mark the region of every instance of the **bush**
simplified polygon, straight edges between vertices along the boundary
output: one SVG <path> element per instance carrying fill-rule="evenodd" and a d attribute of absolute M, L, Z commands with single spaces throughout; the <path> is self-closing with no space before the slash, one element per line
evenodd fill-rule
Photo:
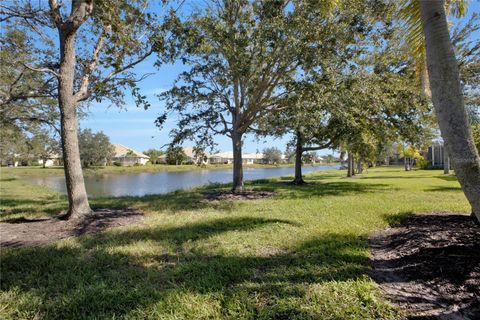
<path fill-rule="evenodd" d="M 420 159 L 416 161 L 416 165 L 421 169 L 426 169 L 431 165 L 431 161 L 426 159 Z"/>

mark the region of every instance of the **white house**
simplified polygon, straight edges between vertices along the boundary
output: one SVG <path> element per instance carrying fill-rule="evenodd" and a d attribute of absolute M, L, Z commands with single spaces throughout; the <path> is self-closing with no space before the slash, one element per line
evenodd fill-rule
<path fill-rule="evenodd" d="M 233 152 L 231 151 L 227 151 L 229 152 L 221 152 L 214 154 L 210 155 L 209 160 L 211 164 L 229 164 L 233 163 Z"/>
<path fill-rule="evenodd" d="M 186 162 L 192 164 L 208 164 L 209 162 L 209 155 L 207 152 L 203 152 L 203 156 L 197 155 L 192 147 L 185 147 L 187 148 L 183 148 L 184 153 L 186 154 L 187 158 Z"/>
<path fill-rule="evenodd" d="M 228 151 L 226 152 L 222 152 L 214 154 L 210 156 L 209 160 L 211 164 L 229 164 L 233 163 L 233 151 Z M 264 155 L 261 153 L 246 153 L 242 154 L 242 162 L 243 164 L 247 164 L 264 163 Z"/>
<path fill-rule="evenodd" d="M 150 160 L 149 156 L 130 148 L 128 148 L 120 144 L 113 144 L 114 148 L 114 156 L 112 159 L 114 163 L 117 163 L 123 166 L 129 166 L 138 164 L 139 165 L 144 165 Z"/>
<path fill-rule="evenodd" d="M 56 165 L 60 165 L 60 162 L 62 157 L 58 154 L 51 154 L 49 158 L 45 161 L 45 165 L 44 166 L 43 159 L 39 159 L 38 161 L 39 165 L 46 167 L 51 167 Z"/>
<path fill-rule="evenodd" d="M 265 161 L 263 153 L 246 153 L 242 155 L 242 162 L 245 164 L 261 164 L 265 163 Z"/>

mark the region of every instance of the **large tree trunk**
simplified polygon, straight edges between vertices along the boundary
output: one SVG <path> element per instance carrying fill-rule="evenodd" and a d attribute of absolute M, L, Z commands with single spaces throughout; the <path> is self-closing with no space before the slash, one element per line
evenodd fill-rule
<path fill-rule="evenodd" d="M 360 158 L 357 162 L 357 172 L 358 174 L 362 174 L 363 172 L 363 167 L 361 159 Z"/>
<path fill-rule="evenodd" d="M 411 157 L 404 156 L 404 163 L 405 171 L 411 171 L 412 167 L 412 161 Z"/>
<path fill-rule="evenodd" d="M 443 158 L 444 174 L 449 175 L 450 173 L 450 159 L 448 155 L 448 152 L 446 150 L 446 146 L 444 142 L 443 154 Z"/>
<path fill-rule="evenodd" d="M 465 194 L 472 207 L 472 212 L 480 222 L 480 158 L 474 143 L 471 130 L 469 126 L 463 98 L 463 94 L 459 77 L 458 65 L 452 43 L 450 38 L 444 6 L 444 1 L 432 0 L 424 0 L 419 2 L 424 33 L 426 42 L 427 62 L 432 98 L 436 112 L 442 136 L 446 144 L 447 152 L 450 157 L 453 168 Z"/>
<path fill-rule="evenodd" d="M 302 165 L 303 143 L 303 137 L 301 133 L 297 132 L 296 142 L 295 159 L 295 176 L 292 184 L 299 185 L 306 183 L 303 179 L 302 174 Z"/>
<path fill-rule="evenodd" d="M 347 177 L 351 177 L 354 176 L 354 161 L 352 153 L 349 151 L 348 150 L 347 159 Z"/>
<path fill-rule="evenodd" d="M 233 154 L 233 183 L 232 192 L 240 192 L 244 191 L 243 171 L 242 154 L 242 134 L 237 133 L 232 131 Z"/>
<path fill-rule="evenodd" d="M 345 155 L 345 151 L 341 151 L 340 154 L 339 158 L 340 160 L 340 166 L 341 168 L 344 167 L 344 163 L 345 163 L 344 159 Z"/>
<path fill-rule="evenodd" d="M 77 104 L 73 95 L 74 91 L 74 77 L 76 61 L 75 50 L 75 35 L 62 35 L 60 36 L 61 56 L 59 86 L 59 94 L 58 98 L 61 117 L 61 134 L 65 175 L 69 207 L 66 217 L 71 218 L 80 218 L 91 213 L 92 211 L 89 205 L 88 199 L 85 187 L 80 157 L 78 139 L 78 127 L 76 109 Z"/>

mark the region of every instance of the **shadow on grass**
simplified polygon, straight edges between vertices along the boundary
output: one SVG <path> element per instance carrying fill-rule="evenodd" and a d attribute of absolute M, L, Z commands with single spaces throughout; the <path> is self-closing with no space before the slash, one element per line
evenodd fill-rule
<path fill-rule="evenodd" d="M 442 180 L 449 181 L 458 181 L 457 177 L 454 175 L 444 175 L 440 176 L 437 176 L 437 178 Z"/>
<path fill-rule="evenodd" d="M 280 250 L 253 256 L 211 254 L 200 249 L 185 251 L 181 245 L 187 241 L 192 242 L 232 230 L 247 231 L 277 223 L 292 223 L 284 220 L 249 218 L 226 218 L 209 222 L 164 229 L 128 230 L 117 233 L 78 238 L 78 247 L 57 246 L 2 250 L 2 274 L 1 291 L 8 292 L 6 303 L 14 304 L 13 317 L 23 314 L 40 315 L 46 319 L 113 318 L 128 316 L 136 318 L 158 318 L 163 314 L 180 314 L 190 312 L 182 317 L 196 317 L 196 309 L 188 311 L 183 299 L 194 296 L 216 297 L 221 305 L 221 314 L 236 318 L 231 312 L 238 312 L 237 317 L 288 319 L 307 315 L 301 306 L 302 300 L 291 306 L 292 298 L 304 298 L 307 284 L 358 279 L 366 274 L 369 259 L 365 252 L 366 241 L 352 235 L 327 234 L 299 244 L 290 251 Z M 172 249 L 165 252 L 159 252 L 152 249 L 145 253 L 127 254 L 114 248 L 142 240 L 165 241 Z M 374 313 L 376 307 L 371 305 L 358 301 L 358 310 Z"/>
<path fill-rule="evenodd" d="M 457 191 L 461 191 L 461 187 L 454 187 L 440 186 L 437 186 L 433 187 L 430 188 L 424 190 L 426 191 L 433 192 L 442 192 Z"/>
<path fill-rule="evenodd" d="M 377 180 L 400 179 L 418 179 L 416 180 L 423 178 L 420 176 L 406 176 L 402 174 L 396 175 L 386 175 L 374 176 L 370 176 L 367 174 L 363 174 L 360 176 L 355 176 L 359 178 L 357 179 L 366 180 Z"/>
<path fill-rule="evenodd" d="M 324 183 L 308 180 L 306 184 L 297 186 L 296 185 L 276 184 L 277 188 L 283 191 L 276 197 L 283 198 L 306 198 L 328 196 L 343 196 L 355 194 L 376 192 L 390 190 L 392 189 L 390 185 L 386 184 L 366 184 L 353 181 L 326 182 Z"/>
<path fill-rule="evenodd" d="M 9 182 L 17 180 L 17 178 L 11 177 L 7 178 L 0 178 L 0 181 L 3 182 Z"/>
<path fill-rule="evenodd" d="M 22 198 L 10 198 L 2 199 L 0 202 L 2 208 L 0 211 L 0 220 L 4 221 L 10 219 L 24 218 L 30 216 L 40 216 L 44 215 L 51 216 L 56 215 L 66 208 L 67 205 L 65 197 L 58 198 L 57 197 L 38 200 L 34 200 Z"/>
<path fill-rule="evenodd" d="M 414 214 L 414 212 L 412 211 L 404 211 L 406 212 L 401 212 L 396 214 L 392 214 L 384 215 L 382 217 L 385 222 L 387 222 L 390 227 L 396 226 L 397 225 L 401 223 L 408 217 Z"/>
<path fill-rule="evenodd" d="M 79 239 L 83 244 L 87 248 L 102 246 L 101 247 L 115 246 L 120 244 L 124 245 L 140 241 L 151 241 L 162 242 L 167 244 L 180 245 L 185 242 L 201 240 L 224 232 L 235 231 L 248 231 L 269 224 L 286 224 L 294 226 L 300 226 L 299 224 L 288 220 L 244 217 L 234 218 L 220 219 L 177 227 L 170 228 L 158 227 L 122 231 L 109 234 L 100 234 L 92 238 L 85 238 Z"/>

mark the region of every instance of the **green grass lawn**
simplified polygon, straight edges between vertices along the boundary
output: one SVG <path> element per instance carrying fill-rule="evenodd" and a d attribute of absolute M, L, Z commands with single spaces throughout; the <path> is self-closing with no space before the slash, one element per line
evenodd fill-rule
<path fill-rule="evenodd" d="M 371 232 L 385 227 L 411 212 L 469 212 L 469 206 L 454 177 L 444 177 L 441 171 L 421 171 L 405 172 L 400 168 L 378 168 L 352 179 L 345 179 L 343 171 L 325 171 L 306 176 L 309 185 L 298 187 L 285 184 L 286 178 L 257 181 L 251 186 L 274 189 L 278 194 L 270 199 L 230 202 L 202 202 L 201 189 L 158 196 L 94 199 L 92 206 L 133 206 L 144 211 L 147 217 L 139 224 L 111 230 L 95 235 L 66 239 L 44 247 L 1 250 L 1 277 L 0 318 L 5 319 L 257 319 L 395 319 L 399 314 L 381 295 L 367 273 L 370 267 L 366 237 Z M 2 217 L 37 216 L 53 214 L 66 206 L 65 197 L 14 178 L 2 172 L 1 203 Z"/>

